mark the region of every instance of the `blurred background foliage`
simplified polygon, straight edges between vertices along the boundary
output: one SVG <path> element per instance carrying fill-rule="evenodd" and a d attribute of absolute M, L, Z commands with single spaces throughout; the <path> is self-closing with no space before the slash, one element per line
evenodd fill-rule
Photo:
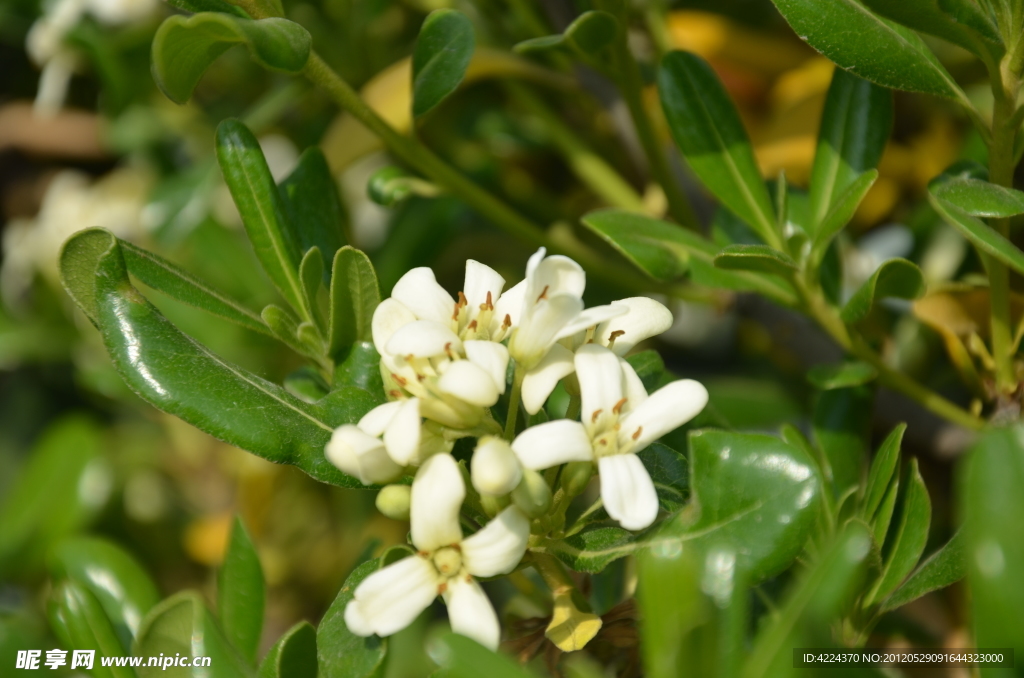
<path fill-rule="evenodd" d="M 157 91 L 149 72 L 149 45 L 161 19 L 174 11 L 162 4 L 137 2 L 128 19 L 90 8 L 56 37 L 71 64 L 64 100 L 52 111 L 39 101 L 41 62 L 25 50 L 32 28 L 53 15 L 55 6 L 33 0 L 3 0 L 0 7 L 0 204 L 3 223 L 0 322 L 0 666 L 12 666 L 16 649 L 54 646 L 44 615 L 47 552 L 64 537 L 84 531 L 116 541 L 137 557 L 165 595 L 190 587 L 212 594 L 234 515 L 240 513 L 256 543 L 269 589 L 262 650 L 299 619 L 318 620 L 362 555 L 405 541 L 406 526 L 377 514 L 371 493 L 323 486 L 294 468 L 275 466 L 211 438 L 138 400 L 115 373 L 96 332 L 59 288 L 55 260 L 63 239 L 78 229 L 99 224 L 168 258 L 254 308 L 274 301 L 274 292 L 256 263 L 213 156 L 214 127 L 223 117 L 240 116 L 256 132 L 277 180 L 289 174 L 303 148 L 320 143 L 343 191 L 351 243 L 371 254 L 385 292 L 413 266 L 432 266 L 444 286 L 456 290 L 465 258 L 480 259 L 515 281 L 530 250 L 449 196 L 412 197 L 388 209 L 368 199 L 367 182 L 378 169 L 394 162 L 370 133 L 306 84 L 259 69 L 239 48 L 228 51 L 202 79 L 191 103 L 178 107 Z M 606 247 L 576 225 L 581 214 L 604 204 L 557 151 L 568 135 L 578 135 L 627 178 L 629 195 L 645 212 L 665 213 L 665 196 L 645 180 L 642 152 L 612 87 L 593 71 L 580 72 L 583 93 L 560 81 L 558 58 L 512 59 L 509 48 L 522 40 L 561 30 L 589 4 L 583 1 L 297 0 L 285 3 L 288 17 L 309 30 L 320 53 L 390 123 L 423 139 L 455 166 L 561 236 Z M 686 49 L 707 58 L 738 105 L 766 179 L 784 171 L 791 184 L 806 185 L 833 65 L 795 37 L 768 0 L 638 1 L 630 45 L 649 62 L 668 48 Z M 760 300 L 694 288 L 692 301 L 671 301 L 677 322 L 657 346 L 673 371 L 705 382 L 715 417 L 738 428 L 773 431 L 786 422 L 808 428 L 815 416 L 817 396 L 804 377 L 809 366 L 838 359 L 839 351 L 807 320 Z M 954 104 L 936 98 L 895 92 L 895 128 L 879 165 L 880 176 L 840 241 L 845 290 L 854 290 L 886 257 L 909 256 L 920 263 L 929 282 L 942 283 L 979 268 L 974 256 L 924 200 L 926 183 L 956 159 L 984 160 L 985 147 Z M 892 326 L 890 351 L 904 370 L 962 401 L 968 398 L 944 347 L 965 345 L 986 326 L 971 317 L 987 301 L 953 287 L 918 303 L 914 310 L 871 319 Z M 412 128 L 408 82 L 413 41 L 427 12 L 449 5 L 473 18 L 479 47 L 461 91 Z M 880 391 L 870 420 L 873 448 L 898 421 L 910 421 L 903 452 L 918 458 L 934 509 L 928 553 L 951 535 L 952 467 L 967 442 L 957 430 L 889 391 Z M 278 382 L 303 362 L 275 343 L 155 293 L 151 298 L 178 327 L 235 363 Z M 955 585 L 884 618 L 876 632 L 884 642 L 967 647 L 962 590 Z M 985 72 L 960 49 L 936 40 L 932 46 L 981 110 L 990 105 Z M 429 663 L 418 640 L 428 630 L 425 622 L 399 635 L 388 675 L 419 675 Z M 711 222 L 715 205 L 675 155 L 672 161 L 702 222 Z M 606 622 L 608 651 L 636 650 L 635 633 Z M 600 577 L 588 585 L 602 612 L 619 602 Z M 606 279 L 588 285 L 589 304 L 622 295 Z M 644 91 L 651 115 L 661 116 L 653 84 Z M 622 582 L 636 576 L 622 563 L 608 570 Z M 657 130 L 667 148 L 672 142 L 662 119 Z M 593 675 L 580 659 L 570 675 Z M 737 228 L 718 217 L 714 229 Z"/>

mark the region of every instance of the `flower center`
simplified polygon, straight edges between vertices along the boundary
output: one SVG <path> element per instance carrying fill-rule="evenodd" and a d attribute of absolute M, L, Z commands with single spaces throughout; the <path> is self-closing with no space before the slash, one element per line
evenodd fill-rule
<path fill-rule="evenodd" d="M 456 545 L 447 547 L 443 547 L 435 551 L 432 559 L 434 567 L 442 577 L 451 578 L 458 575 L 462 568 L 462 562 L 461 549 Z"/>
<path fill-rule="evenodd" d="M 638 427 L 626 441 L 620 441 L 619 435 L 621 427 L 620 418 L 627 399 L 622 397 L 609 411 L 599 409 L 592 412 L 589 419 L 584 424 L 590 437 L 595 457 L 598 458 L 629 453 L 633 447 L 632 441 L 638 439 L 642 432 L 642 427 Z"/>
<path fill-rule="evenodd" d="M 494 301 L 492 294 L 488 292 L 485 302 L 475 307 L 470 305 L 464 293 L 459 291 L 459 301 L 455 303 L 451 323 L 453 331 L 463 340 L 487 340 L 500 342 L 507 336 L 511 326 L 511 318 L 507 315 L 503 318 L 498 318 L 495 313 Z"/>

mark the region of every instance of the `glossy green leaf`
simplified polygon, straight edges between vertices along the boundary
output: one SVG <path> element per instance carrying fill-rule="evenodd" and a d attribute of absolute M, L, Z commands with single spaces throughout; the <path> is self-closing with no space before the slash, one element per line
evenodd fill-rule
<path fill-rule="evenodd" d="M 376 272 L 368 257 L 362 251 L 346 246 L 338 250 L 334 258 L 330 302 L 330 354 L 336 355 L 358 341 L 372 341 L 371 326 L 373 314 L 381 299 Z"/>
<path fill-rule="evenodd" d="M 995 218 L 1005 218 L 1024 214 L 1024 192 L 1011 188 L 996 185 L 982 179 L 959 177 L 949 180 L 932 182 L 931 191 L 935 198 L 946 202 L 974 217 Z"/>
<path fill-rule="evenodd" d="M 656 490 L 661 508 L 670 513 L 681 509 L 688 495 L 688 468 L 686 458 L 675 450 L 661 443 L 654 443 L 637 454 L 650 475 Z"/>
<path fill-rule="evenodd" d="M 699 56 L 677 50 L 665 56 L 659 69 L 658 84 L 662 106 L 672 134 L 690 166 L 708 189 L 727 207 L 754 229 L 763 241 L 771 245 L 779 245 L 779 238 L 775 231 L 775 220 L 770 197 L 762 178 L 743 124 L 728 94 L 710 66 Z"/>
<path fill-rule="evenodd" d="M 600 572 L 612 562 L 635 551 L 637 546 L 635 536 L 632 532 L 619 527 L 603 526 L 590 526 L 573 535 L 562 540 L 550 540 L 539 547 L 545 552 L 553 554 L 572 569 L 578 572 L 595 573 Z"/>
<path fill-rule="evenodd" d="M 319 248 L 325 262 L 333 260 L 336 251 L 346 244 L 346 233 L 348 229 L 348 214 L 342 201 L 337 184 L 322 151 L 314 145 L 303 152 L 295 169 L 278 187 L 285 212 L 296 233 L 300 252 L 304 252 L 313 247 Z M 324 269 L 323 279 L 325 286 L 329 284 L 330 270 Z"/>
<path fill-rule="evenodd" d="M 99 604 L 121 644 L 123 654 L 128 654 L 143 618 L 159 601 L 159 595 L 155 585 L 141 565 L 128 553 L 113 542 L 93 537 L 74 537 L 63 541 L 53 549 L 49 559 L 49 571 L 55 580 L 69 580 L 89 591 Z"/>
<path fill-rule="evenodd" d="M 917 31 L 942 38 L 977 54 L 979 53 L 979 46 L 970 29 L 972 28 L 982 37 L 993 42 L 1000 42 L 997 29 L 972 0 L 901 0 L 897 3 L 886 0 L 864 0 L 864 4 L 876 13 Z"/>
<path fill-rule="evenodd" d="M 320 306 L 320 293 L 325 271 L 324 261 L 319 247 L 315 246 L 307 251 L 300 262 L 299 271 L 299 277 L 302 285 L 303 295 L 306 305 L 312 311 L 312 316 L 316 321 L 316 327 L 326 328 L 326 320 L 323 316 L 323 311 Z"/>
<path fill-rule="evenodd" d="M 604 11 L 587 11 L 576 18 L 566 29 L 564 34 L 568 44 L 584 55 L 595 55 L 603 49 L 611 45 L 618 36 L 620 28 L 617 19 L 611 14 Z"/>
<path fill-rule="evenodd" d="M 872 525 L 872 534 L 874 542 L 880 552 L 886 541 L 892 518 L 895 511 L 896 501 L 899 495 L 900 482 L 898 477 L 895 477 L 890 484 L 874 517 L 874 521 Z"/>
<path fill-rule="evenodd" d="M 334 375 L 334 390 L 347 386 L 360 388 L 382 402 L 384 398 L 384 391 L 382 377 L 380 369 L 380 356 L 372 342 L 365 341 L 359 341 L 337 356 L 338 360 Z"/>
<path fill-rule="evenodd" d="M 906 484 L 906 490 L 901 507 L 901 520 L 891 548 L 885 562 L 882 574 L 865 600 L 865 606 L 885 598 L 898 587 L 915 568 L 926 546 L 931 520 L 931 505 L 927 490 L 920 475 L 916 459 L 912 459 Z"/>
<path fill-rule="evenodd" d="M 870 524 L 881 505 L 887 489 L 890 485 L 893 475 L 897 468 L 900 457 L 902 439 L 906 429 L 906 424 L 901 423 L 888 435 L 879 448 L 871 465 L 865 490 L 865 494 L 862 506 L 862 516 Z"/>
<path fill-rule="evenodd" d="M 274 284 L 293 308 L 308 319 L 309 311 L 305 304 L 298 272 L 301 258 L 297 237 L 284 212 L 281 198 L 257 139 L 243 123 L 234 119 L 226 119 L 217 127 L 217 156 L 224 178 L 244 223 L 246 231 L 261 264 Z"/>
<path fill-rule="evenodd" d="M 521 666 L 513 659 L 507 655 L 495 652 L 481 645 L 468 637 L 453 633 L 448 633 L 434 640 L 428 648 L 429 655 L 444 668 L 446 678 L 478 678 L 484 674 L 489 678 L 536 678 L 536 674 Z"/>
<path fill-rule="evenodd" d="M 172 657 L 178 654 L 188 657 L 210 657 L 210 667 L 142 667 L 138 669 L 138 678 L 239 678 L 254 677 L 254 671 L 229 643 L 197 592 L 183 591 L 163 601 L 151 611 L 143 621 L 133 649 L 132 655 L 149 657 L 161 655 Z"/>
<path fill-rule="evenodd" d="M 796 298 L 791 286 L 784 281 L 739 271 L 725 271 L 714 268 L 712 263 L 720 248 L 712 242 L 697 234 L 670 223 L 641 214 L 615 209 L 602 209 L 585 214 L 581 222 L 624 254 L 652 277 L 666 279 L 685 270 L 685 257 L 689 255 L 690 265 L 696 282 L 729 289 L 752 290 L 786 305 L 796 304 Z M 658 251 L 644 250 L 651 257 L 645 258 L 638 255 L 634 244 L 638 233 L 646 243 L 657 243 Z M 698 270 L 707 276 L 697 281 Z"/>
<path fill-rule="evenodd" d="M 819 226 L 839 201 L 840 197 L 866 172 L 877 167 L 891 130 L 893 117 L 892 94 L 887 90 L 841 69 L 835 69 L 825 102 L 810 181 L 811 232 L 816 234 L 821 230 Z"/>
<path fill-rule="evenodd" d="M 121 240 L 120 245 L 129 273 L 147 286 L 157 290 L 177 300 L 229 320 L 254 331 L 269 335 L 271 333 L 258 315 L 242 305 L 217 291 L 174 264 L 153 253 Z"/>
<path fill-rule="evenodd" d="M 835 199 L 832 205 L 818 224 L 815 236 L 815 248 L 820 252 L 827 246 L 833 237 L 837 234 L 850 222 L 859 206 L 877 179 L 878 171 L 873 168 L 860 175 L 840 194 Z"/>
<path fill-rule="evenodd" d="M 859 361 L 848 361 L 841 363 L 816 365 L 809 370 L 806 375 L 808 382 L 820 390 L 829 390 L 859 386 L 869 383 L 877 377 L 877 370 L 869 364 Z"/>
<path fill-rule="evenodd" d="M 62 538 L 87 524 L 106 501 L 110 483 L 109 470 L 100 459 L 101 433 L 96 423 L 83 415 L 70 415 L 60 418 L 48 427 L 35 444 L 23 467 L 9 486 L 0 508 L 0 573 L 32 569 L 39 565 L 51 546 Z"/>
<path fill-rule="evenodd" d="M 275 643 L 261 663 L 257 674 L 258 678 L 317 678 L 318 673 L 317 656 L 317 642 L 316 629 L 308 621 L 301 621 L 293 626 Z"/>
<path fill-rule="evenodd" d="M 297 339 L 299 324 L 289 312 L 278 306 L 272 304 L 265 307 L 261 313 L 262 320 L 270 329 L 274 336 L 300 354 L 309 356 L 309 350 Z"/>
<path fill-rule="evenodd" d="M 836 499 L 841 498 L 850 488 L 860 485 L 868 447 L 873 396 L 872 390 L 866 386 L 821 391 L 814 406 L 812 425 L 815 443 L 821 449 L 828 464 L 826 473 Z"/>
<path fill-rule="evenodd" d="M 1009 266 L 1019 273 L 1024 273 L 1024 253 L 1006 238 L 979 219 L 950 203 L 935 196 L 934 192 L 930 192 L 929 197 L 932 205 L 945 221 L 951 225 L 980 250 Z"/>
<path fill-rule="evenodd" d="M 377 636 L 362 637 L 351 633 L 344 622 L 345 606 L 353 599 L 355 587 L 367 577 L 378 569 L 379 559 L 373 559 L 360 565 L 349 575 L 334 601 L 322 619 L 317 632 L 317 653 L 321 678 L 377 678 L 382 675 L 387 652 L 388 640 Z"/>
<path fill-rule="evenodd" d="M 882 609 L 886 611 L 898 608 L 931 592 L 949 586 L 963 578 L 967 571 L 966 556 L 962 531 L 958 531 L 947 543 L 921 563 L 914 572 L 882 605 Z"/>
<path fill-rule="evenodd" d="M 473 25 L 463 13 L 449 9 L 440 9 L 432 12 L 425 19 L 416 42 L 412 58 L 413 88 L 413 116 L 419 117 L 435 107 L 456 89 L 463 79 L 475 47 L 475 37 Z"/>
<path fill-rule="evenodd" d="M 798 36 L 842 68 L 855 72 L 861 77 L 888 88 L 932 94 L 964 102 L 966 97 L 921 38 L 910 29 L 883 18 L 868 9 L 858 0 L 772 0 Z"/>
<path fill-rule="evenodd" d="M 883 262 L 867 281 L 856 291 L 843 308 L 840 315 L 843 321 L 848 324 L 856 323 L 865 318 L 876 303 L 883 298 L 892 297 L 907 299 L 916 299 L 924 294 L 926 286 L 922 272 L 917 265 L 906 259 L 894 258 Z"/>
<path fill-rule="evenodd" d="M 176 329 L 130 285 L 116 238 L 102 229 L 90 229 L 74 235 L 61 255 L 62 280 L 74 299 L 89 298 L 95 305 L 96 323 L 116 369 L 135 392 L 152 404 L 219 438 L 276 463 L 293 464 L 316 479 L 339 486 L 363 487 L 357 480 L 340 472 L 326 460 L 323 450 L 335 427 L 345 423 L 354 423 L 377 402 L 362 389 L 346 388 L 338 391 L 332 409 L 305 403 L 280 387 L 223 360 Z M 91 294 L 78 286 L 91 283 Z"/>
<path fill-rule="evenodd" d="M 289 374 L 284 380 L 283 384 L 286 390 L 307 403 L 314 403 L 318 401 L 329 393 L 329 388 L 317 370 L 311 366 L 306 365 Z"/>
<path fill-rule="evenodd" d="M 764 245 L 729 245 L 715 256 L 714 265 L 718 268 L 729 270 L 738 270 L 789 278 L 797 272 L 797 264 L 785 253 Z"/>
<path fill-rule="evenodd" d="M 1024 427 L 1017 425 L 991 429 L 967 453 L 960 499 L 961 513 L 964 517 L 965 547 L 974 636 L 978 647 L 1013 647 L 1019 664 L 1024 649 L 1024 624 L 1021 619 L 1024 608 L 1024 532 L 1024 492 Z M 988 676 L 1012 676 L 1012 671 L 996 672 L 989 669 Z"/>
<path fill-rule="evenodd" d="M 219 618 L 227 639 L 241 655 L 249 661 L 254 663 L 263 625 L 265 590 L 262 568 L 256 550 L 246 529 L 236 515 L 229 540 L 225 559 L 218 573 L 218 584 L 217 589 Z"/>
<path fill-rule="evenodd" d="M 653 349 L 630 354 L 626 360 L 643 383 L 648 392 L 653 392 L 661 385 L 664 379 L 671 379 L 671 375 L 667 374 L 664 362 L 659 352 Z"/>
<path fill-rule="evenodd" d="M 163 93 L 174 102 L 181 104 L 186 103 L 203 74 L 212 62 L 232 46 L 242 44 L 246 46 L 252 59 L 265 68 L 281 72 L 296 73 L 302 70 L 310 56 L 311 38 L 308 32 L 298 24 L 281 18 L 254 20 L 217 12 L 203 12 L 189 17 L 178 15 L 170 16 L 162 23 L 153 39 L 152 56 L 152 67 L 154 79 Z"/>
<path fill-rule="evenodd" d="M 135 673 L 128 667 L 103 667 L 98 657 L 122 657 L 131 654 L 120 643 L 114 630 L 101 605 L 87 587 L 72 581 L 62 581 L 55 586 L 47 603 L 47 614 L 51 627 L 65 646 L 73 650 L 94 650 L 98 656 L 94 660 L 92 675 L 101 678 L 135 678 Z"/>

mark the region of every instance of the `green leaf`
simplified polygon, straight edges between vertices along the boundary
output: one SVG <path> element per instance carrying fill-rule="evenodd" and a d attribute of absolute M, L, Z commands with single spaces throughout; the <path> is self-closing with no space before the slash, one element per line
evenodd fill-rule
<path fill-rule="evenodd" d="M 478 678 L 483 675 L 493 678 L 536 678 L 538 675 L 521 666 L 512 658 L 504 654 L 497 653 L 481 645 L 468 637 L 454 633 L 448 633 L 432 641 L 428 650 L 430 654 L 444 669 L 446 678 Z"/>
<path fill-rule="evenodd" d="M 47 605 L 47 615 L 51 626 L 66 648 L 82 650 L 93 650 L 101 657 L 121 657 L 129 654 L 121 645 L 103 608 L 89 589 L 73 581 L 61 581 L 51 593 Z M 128 667 L 103 667 L 96 657 L 91 675 L 103 678 L 135 678 L 135 673 Z"/>
<path fill-rule="evenodd" d="M 867 281 L 860 287 L 848 301 L 840 314 L 843 321 L 848 324 L 854 324 L 864 319 L 878 300 L 889 297 L 895 297 L 905 299 L 916 299 L 924 294 L 926 286 L 921 270 L 910 260 L 895 258 L 883 262 Z"/>
<path fill-rule="evenodd" d="M 100 459 L 101 439 L 100 429 L 93 421 L 83 415 L 69 415 L 59 419 L 49 426 L 34 445 L 22 469 L 8 486 L 0 508 L 0 573 L 6 575 L 13 571 L 31 571 L 39 565 L 52 544 L 88 523 L 105 503 L 110 483 L 109 470 Z"/>
<path fill-rule="evenodd" d="M 979 46 L 972 34 L 971 28 L 986 39 L 997 43 L 1001 41 L 998 32 L 988 17 L 970 0 L 901 0 L 897 3 L 886 0 L 864 0 L 864 4 L 878 14 L 917 31 L 945 39 L 976 54 L 980 54 Z"/>
<path fill-rule="evenodd" d="M 869 383 L 877 377 L 877 370 L 869 364 L 859 361 L 848 361 L 843 363 L 815 365 L 806 373 L 807 380 L 816 388 L 820 390 L 829 390 L 859 386 Z"/>
<path fill-rule="evenodd" d="M 355 422 L 377 403 L 374 398 L 361 389 L 341 388 L 331 409 L 303 402 L 280 387 L 224 361 L 174 327 L 130 285 L 116 238 L 102 229 L 90 229 L 74 235 L 61 256 L 62 279 L 73 298 L 90 297 L 96 304 L 96 323 L 116 369 L 132 389 L 146 401 L 227 442 L 276 463 L 291 463 L 320 481 L 346 487 L 363 487 L 357 480 L 340 472 L 324 457 L 324 448 L 336 426 Z M 77 287 L 88 282 L 94 287 L 90 295 Z M 75 244 L 82 240 L 92 241 L 88 246 Z M 94 259 L 81 256 L 92 252 Z"/>
<path fill-rule="evenodd" d="M 311 38 L 308 32 L 298 24 L 281 18 L 254 20 L 217 12 L 203 12 L 190 17 L 175 15 L 168 17 L 161 25 L 154 36 L 152 51 L 152 67 L 154 80 L 164 94 L 178 104 L 186 103 L 203 74 L 213 61 L 235 44 L 245 44 L 253 61 L 270 70 L 292 73 L 301 72 L 309 57 L 311 46 Z"/>
<path fill-rule="evenodd" d="M 319 303 L 319 294 L 323 280 L 325 270 L 323 258 L 319 247 L 314 246 L 307 251 L 300 262 L 299 271 L 299 277 L 302 285 L 304 302 L 310 310 L 318 328 L 326 328 L 326 320 L 323 316 L 323 311 Z"/>
<path fill-rule="evenodd" d="M 814 241 L 816 250 L 820 252 L 829 244 L 833 237 L 837 234 L 849 223 L 862 201 L 877 179 L 879 172 L 875 169 L 870 169 L 857 177 L 837 198 L 818 224 Z"/>
<path fill-rule="evenodd" d="M 349 575 L 334 601 L 323 617 L 317 632 L 317 652 L 321 678 L 378 678 L 383 672 L 387 652 L 388 640 L 377 636 L 361 637 L 350 632 L 344 622 L 345 607 L 354 598 L 354 590 L 364 579 L 377 570 L 380 564 L 377 558 L 360 565 Z"/>
<path fill-rule="evenodd" d="M 337 356 L 338 360 L 334 375 L 334 390 L 347 386 L 360 388 L 382 403 L 384 398 L 384 390 L 380 366 L 380 356 L 372 342 L 364 341 L 359 341 Z"/>
<path fill-rule="evenodd" d="M 1009 266 L 1019 273 L 1024 273 L 1024 253 L 1006 238 L 985 223 L 947 201 L 937 198 L 933 192 L 929 192 L 929 200 L 938 213 L 951 225 L 980 250 Z"/>
<path fill-rule="evenodd" d="M 49 559 L 49 570 L 54 580 L 69 580 L 88 591 L 97 601 L 121 644 L 122 654 L 128 654 L 142 619 L 160 600 L 158 591 L 147 573 L 131 555 L 113 542 L 93 537 L 75 537 L 62 541 L 52 552 Z"/>
<path fill-rule="evenodd" d="M 336 355 L 358 341 L 372 341 L 371 326 L 373 314 L 381 299 L 376 273 L 368 257 L 362 251 L 346 246 L 338 250 L 334 258 L 330 300 L 330 355 Z"/>
<path fill-rule="evenodd" d="M 946 202 L 974 217 L 997 218 L 1007 218 L 1024 213 L 1024 192 L 1014 189 L 996 185 L 981 179 L 960 176 L 952 179 L 933 182 L 931 191 L 935 198 Z"/>
<path fill-rule="evenodd" d="M 725 271 L 714 268 L 712 263 L 720 248 L 712 242 L 699 235 L 673 224 L 644 215 L 616 209 L 602 209 L 583 215 L 581 222 L 630 258 L 637 256 L 634 262 L 643 270 L 653 277 L 675 275 L 674 271 L 683 271 L 687 254 L 695 278 L 700 270 L 713 277 L 714 285 L 731 289 L 754 290 L 785 305 L 795 305 L 796 299 L 793 288 L 784 281 L 739 271 Z M 646 242 L 657 243 L 661 250 L 656 256 L 645 258 L 638 256 L 632 244 L 638 233 Z M 672 263 L 670 257 L 674 258 L 679 263 Z"/>
<path fill-rule="evenodd" d="M 781 244 L 775 229 L 774 212 L 769 194 L 760 174 L 748 137 L 733 103 L 715 73 L 701 57 L 687 52 L 676 51 L 665 55 L 658 73 L 658 85 L 662 106 L 672 134 L 690 166 L 708 189 L 727 207 L 754 229 L 763 241 L 774 246 Z"/>
<path fill-rule="evenodd" d="M 882 600 L 897 588 L 915 568 L 926 545 L 931 521 L 931 505 L 927 490 L 918 470 L 917 459 L 911 459 L 907 488 L 901 506 L 901 521 L 882 573 L 877 582 L 865 599 L 864 606 L 870 606 L 873 602 Z"/>
<path fill-rule="evenodd" d="M 522 41 L 514 46 L 514 52 L 525 54 L 564 48 L 575 50 L 584 59 L 595 56 L 603 49 L 610 46 L 618 36 L 620 27 L 616 18 L 607 11 L 586 11 L 575 19 L 565 30 L 563 34 L 549 35 Z"/>
<path fill-rule="evenodd" d="M 655 486 L 660 504 L 663 510 L 671 513 L 680 509 L 683 505 L 689 492 L 688 483 L 688 468 L 686 458 L 680 453 L 664 444 L 656 442 L 638 453 L 639 457 L 650 475 Z"/>
<path fill-rule="evenodd" d="M 462 81 L 474 51 L 475 39 L 473 26 L 469 19 L 459 11 L 448 9 L 441 9 L 431 12 L 425 19 L 416 42 L 412 58 L 413 88 L 413 100 L 412 109 L 414 117 L 420 117 L 435 107 L 451 94 Z"/>
<path fill-rule="evenodd" d="M 811 233 L 816 235 L 821 230 L 819 226 L 844 193 L 866 172 L 877 167 L 891 130 L 893 117 L 892 96 L 889 91 L 841 69 L 835 69 L 825 102 L 810 181 Z"/>
<path fill-rule="evenodd" d="M 329 388 L 315 368 L 307 365 L 299 368 L 285 377 L 283 384 L 286 390 L 307 403 L 315 403 L 329 393 Z"/>
<path fill-rule="evenodd" d="M 314 145 L 303 152 L 295 169 L 278 187 L 285 213 L 297 236 L 299 251 L 305 252 L 314 247 L 318 247 L 325 261 L 332 261 L 337 250 L 347 243 L 345 235 L 348 228 L 348 215 L 339 193 L 338 188 L 322 151 Z M 330 271 L 324 269 L 323 278 L 325 286 L 329 285 Z"/>
<path fill-rule="evenodd" d="M 1024 565 L 1024 504 L 1024 427 L 1016 424 L 1008 427 L 990 429 L 967 454 L 960 495 L 961 514 L 964 518 L 965 546 L 974 637 L 978 647 L 1013 647 L 1018 657 L 1024 650 L 1024 626 L 1021 622 L 1021 612 L 1024 608 L 1024 581 L 1021 576 Z"/>
<path fill-rule="evenodd" d="M 798 36 L 842 68 L 855 72 L 861 77 L 888 88 L 932 94 L 965 102 L 967 98 L 921 38 L 909 29 L 881 17 L 864 7 L 859 0 L 772 0 Z"/>
<path fill-rule="evenodd" d="M 887 489 L 890 485 L 899 462 L 902 439 L 906 429 L 906 423 L 901 423 L 888 435 L 879 448 L 872 463 L 865 488 L 865 494 L 862 506 L 862 516 L 870 525 L 883 501 Z"/>
<path fill-rule="evenodd" d="M 301 282 L 298 273 L 300 258 L 299 246 L 294 231 L 286 219 L 278 189 L 274 182 L 257 139 L 243 123 L 234 119 L 226 119 L 217 127 L 217 157 L 226 183 L 240 214 L 258 259 L 272 281 L 285 298 L 305 319 L 309 319 L 309 309 L 305 306 Z"/>
<path fill-rule="evenodd" d="M 160 655 L 172 657 L 179 654 L 190 657 L 210 657 L 210 666 L 193 672 L 187 668 L 176 667 L 171 672 L 162 667 L 143 667 L 138 670 L 139 678 L 202 676 L 212 678 L 242 678 L 255 676 L 253 670 L 231 646 L 219 628 L 197 592 L 183 591 L 163 601 L 151 611 L 143 621 L 132 652 L 134 656 L 154 657 Z"/>
<path fill-rule="evenodd" d="M 896 501 L 899 492 L 900 482 L 898 477 L 894 477 L 875 515 L 872 527 L 872 534 L 874 542 L 880 553 L 885 543 L 891 522 L 895 509 Z"/>
<path fill-rule="evenodd" d="M 628 555 L 636 550 L 635 535 L 631 532 L 620 527 L 602 526 L 590 526 L 573 535 L 562 540 L 549 540 L 539 548 L 556 556 L 576 572 L 599 573 L 613 561 Z"/>
<path fill-rule="evenodd" d="M 218 573 L 218 606 L 219 618 L 227 638 L 238 652 L 250 662 L 254 662 L 263 626 L 265 590 L 262 568 L 256 550 L 246 529 L 236 515 L 230 536 L 224 562 Z"/>
<path fill-rule="evenodd" d="M 946 544 L 921 563 L 914 572 L 882 605 L 882 611 L 893 610 L 921 597 L 930 592 L 947 587 L 963 578 L 968 570 L 962 530 L 958 531 Z"/>
<path fill-rule="evenodd" d="M 242 17 L 248 18 L 248 16 L 240 7 L 231 4 L 225 0 L 165 0 L 167 4 L 178 9 L 191 13 L 210 12 L 218 12 L 232 14 Z"/>
<path fill-rule="evenodd" d="M 778 276 L 787 279 L 792 277 L 797 271 L 797 264 L 785 253 L 764 245 L 728 245 L 714 258 L 714 265 L 718 268 L 729 270 L 738 270 Z"/>
<path fill-rule="evenodd" d="M 826 480 L 831 482 L 835 499 L 839 499 L 852 487 L 860 484 L 867 451 L 867 443 L 870 427 L 873 393 L 871 389 L 865 386 L 827 390 L 820 393 L 814 407 L 812 426 L 816 444 L 823 452 L 828 464 Z"/>
<path fill-rule="evenodd" d="M 293 626 L 275 643 L 261 663 L 257 674 L 259 678 L 317 678 L 317 641 L 316 630 L 308 621 L 301 621 Z"/>
<path fill-rule="evenodd" d="M 218 292 L 174 264 L 153 253 L 119 239 L 120 247 L 130 274 L 149 287 L 164 293 L 174 299 L 221 317 L 254 331 L 268 335 L 272 334 L 257 314 L 235 301 Z"/>

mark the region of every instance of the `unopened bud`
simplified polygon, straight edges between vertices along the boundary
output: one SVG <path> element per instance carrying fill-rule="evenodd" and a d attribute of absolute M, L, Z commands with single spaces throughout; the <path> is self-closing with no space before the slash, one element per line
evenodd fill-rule
<path fill-rule="evenodd" d="M 392 484 L 384 487 L 378 494 L 376 498 L 376 507 L 382 514 L 395 520 L 408 520 L 410 515 L 411 495 L 411 487 L 407 485 Z"/>
<path fill-rule="evenodd" d="M 486 435 L 479 440 L 472 459 L 471 476 L 473 486 L 482 495 L 504 495 L 512 491 L 519 483 L 522 477 L 522 471 L 518 460 L 509 444 L 501 438 Z"/>
<path fill-rule="evenodd" d="M 508 495 L 492 495 L 482 494 L 480 497 L 480 503 L 485 513 L 488 517 L 492 518 L 502 511 L 511 503 Z"/>
<path fill-rule="evenodd" d="M 586 488 L 593 474 L 593 463 L 588 461 L 583 462 L 570 462 L 563 468 L 560 482 L 562 487 L 569 497 L 575 497 L 582 493 Z"/>
<path fill-rule="evenodd" d="M 552 497 L 551 490 L 540 473 L 525 468 L 522 472 L 522 480 L 512 493 L 513 502 L 529 517 L 534 518 L 542 516 L 550 509 Z"/>

